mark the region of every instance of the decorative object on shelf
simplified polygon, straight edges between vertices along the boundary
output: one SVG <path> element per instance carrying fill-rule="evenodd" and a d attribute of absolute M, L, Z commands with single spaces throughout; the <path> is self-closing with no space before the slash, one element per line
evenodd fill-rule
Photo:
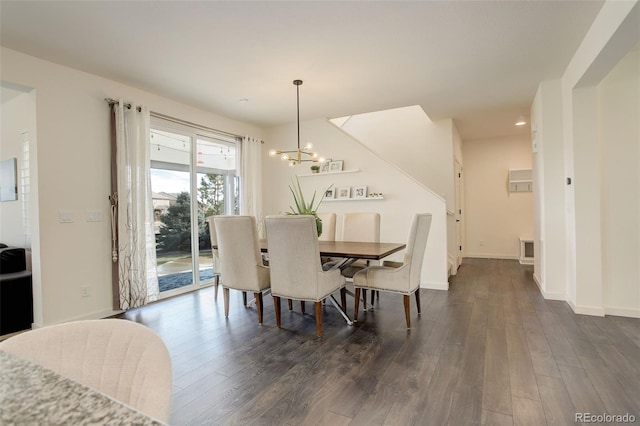
<path fill-rule="evenodd" d="M 312 173 L 319 173 L 320 167 L 319 165 L 315 164 L 310 167 Z"/>
<path fill-rule="evenodd" d="M 335 197 L 335 188 L 329 187 L 325 192 L 324 198 L 327 199 L 334 199 Z"/>
<path fill-rule="evenodd" d="M 331 172 L 342 171 L 343 169 L 343 160 L 334 160 L 336 161 L 331 161 L 329 164 L 329 171 Z"/>
<path fill-rule="evenodd" d="M 300 146 L 300 120 L 299 97 L 299 86 L 303 84 L 303 81 L 298 79 L 293 81 L 293 83 L 296 87 L 297 97 L 297 149 L 284 151 L 280 150 L 270 150 L 269 155 L 272 156 L 280 155 L 282 160 L 288 161 L 290 166 L 294 166 L 304 162 L 311 162 L 320 163 L 325 161 L 318 153 L 311 150 L 313 146 L 309 141 L 302 149 Z"/>
<path fill-rule="evenodd" d="M 326 161 L 321 164 L 321 173 L 325 173 L 330 171 L 330 162 Z"/>
<path fill-rule="evenodd" d="M 382 198 L 383 196 L 383 194 L 381 193 L 369 193 L 367 196 L 367 198 Z"/>
<path fill-rule="evenodd" d="M 317 210 L 324 199 L 327 192 L 332 189 L 333 184 L 328 187 L 323 193 L 319 201 L 315 205 L 316 194 L 315 190 L 311 200 L 307 205 L 298 179 L 295 175 L 289 187 L 294 199 L 295 206 L 290 206 L 291 212 L 285 213 L 288 215 L 311 215 L 315 217 L 318 236 L 322 235 L 322 220 L 317 215 Z"/>
<path fill-rule="evenodd" d="M 337 199 L 349 199 L 350 197 L 350 187 L 343 187 L 337 189 Z"/>
<path fill-rule="evenodd" d="M 367 186 L 356 186 L 358 187 L 354 187 L 353 196 L 353 198 L 366 198 L 367 196 Z"/>

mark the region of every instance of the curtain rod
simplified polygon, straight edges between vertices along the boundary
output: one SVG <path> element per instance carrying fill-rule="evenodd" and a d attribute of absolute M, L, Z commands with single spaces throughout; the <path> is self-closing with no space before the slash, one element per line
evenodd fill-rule
<path fill-rule="evenodd" d="M 235 138 L 242 139 L 243 137 L 239 135 L 232 133 L 204 126 L 184 120 L 162 114 L 156 112 L 150 111 L 150 115 L 159 118 L 175 123 L 189 126 L 197 129 L 216 133 L 228 136 Z M 111 98 L 105 98 L 105 101 L 111 106 L 120 102 Z M 129 109 L 133 106 L 129 103 L 124 103 L 124 106 Z M 264 141 L 260 140 L 260 144 L 264 144 Z"/>

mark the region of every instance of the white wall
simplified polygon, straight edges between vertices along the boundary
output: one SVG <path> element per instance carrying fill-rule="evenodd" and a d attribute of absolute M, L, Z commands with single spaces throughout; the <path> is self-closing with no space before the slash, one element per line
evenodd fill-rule
<path fill-rule="evenodd" d="M 532 135 L 532 141 L 537 147 L 537 153 L 533 153 L 534 189 L 534 277 L 539 286 L 544 297 L 549 299 L 566 300 L 566 278 L 565 219 L 564 200 L 565 190 L 562 105 L 561 85 L 559 79 L 541 83 L 535 96 L 531 112 L 532 127 L 537 129 Z"/>
<path fill-rule="evenodd" d="M 80 318 L 99 317 L 112 313 L 111 267 L 109 218 L 110 166 L 110 112 L 104 98 L 123 98 L 148 105 L 153 111 L 229 132 L 261 138 L 263 133 L 259 128 L 222 117 L 145 91 L 6 49 L 2 48 L 0 69 L 3 80 L 34 88 L 36 93 L 37 132 L 34 138 L 38 154 L 38 170 L 39 222 L 34 225 L 39 229 L 39 243 L 33 242 L 34 282 L 35 298 L 42 297 L 42 307 L 35 306 L 36 327 Z M 105 218 L 103 222 L 86 222 L 86 210 L 100 210 Z M 75 213 L 75 223 L 59 224 L 59 213 L 64 210 Z M 90 297 L 80 298 L 80 286 L 90 287 Z M 42 270 L 36 273 L 37 266 Z"/>
<path fill-rule="evenodd" d="M 602 244 L 603 261 L 602 275 L 605 309 L 607 313 L 627 315 L 640 314 L 640 267 L 638 261 L 640 253 L 640 199 L 640 49 L 636 48 L 621 61 L 598 86 L 598 95 L 600 118 L 600 147 L 602 154 Z"/>
<path fill-rule="evenodd" d="M 461 157 L 460 150 L 461 141 L 452 119 L 432 121 L 419 105 L 405 107 L 350 116 L 339 128 L 390 164 L 397 167 L 430 190 L 445 199 L 448 212 L 447 219 L 447 248 L 449 261 L 455 265 L 458 254 L 454 212 L 455 202 L 454 158 Z"/>
<path fill-rule="evenodd" d="M 640 42 L 640 2 L 634 1 L 606 1 L 561 78 L 560 100 L 554 83 L 543 84 L 532 110 L 538 121 L 542 114 L 543 125 L 536 136 L 542 140 L 543 152 L 538 154 L 536 170 L 542 171 L 541 202 L 537 207 L 540 217 L 536 220 L 537 232 L 544 244 L 543 261 L 535 272 L 541 274 L 541 288 L 545 297 L 555 297 L 564 291 L 566 300 L 576 313 L 596 315 L 612 314 L 640 317 L 639 288 L 637 265 L 640 254 L 637 249 L 640 232 L 636 231 L 639 216 L 637 196 L 638 192 L 638 130 L 627 122 L 619 128 L 619 116 L 627 113 L 636 114 L 633 123 L 638 124 L 636 104 L 640 90 L 630 65 L 622 65 L 611 74 L 616 65 Z M 637 175 L 631 173 L 629 186 L 624 186 L 625 201 L 621 201 L 622 189 L 612 187 L 620 168 L 614 170 L 616 164 L 625 154 L 635 159 L 624 158 L 624 164 L 631 164 Z M 550 131 L 546 124 L 553 113 L 562 117 L 562 155 L 558 150 L 556 125 Z M 571 185 L 565 185 L 562 198 L 557 192 L 558 161 L 562 161 L 563 178 L 571 178 Z M 548 208 L 549 203 L 564 201 L 564 224 L 557 223 L 557 209 Z M 553 259 L 550 253 L 552 237 L 559 257 Z M 558 232 L 564 229 L 561 242 L 551 230 L 554 223 Z M 617 230 L 620 223 L 624 223 L 630 233 Z M 621 205 L 625 206 L 626 213 L 616 212 Z M 556 262 L 564 258 L 564 268 Z"/>
<path fill-rule="evenodd" d="M 390 163 L 395 165 L 446 200 L 448 210 L 452 210 L 455 202 L 453 172 L 454 145 L 453 138 L 453 123 L 451 119 L 431 121 L 419 105 L 351 116 L 347 122 L 341 126 L 342 130 Z"/>
<path fill-rule="evenodd" d="M 325 120 L 314 120 L 301 123 L 301 139 L 305 144 L 308 140 L 314 143 L 314 149 L 324 156 L 344 161 L 344 169 L 361 169 L 358 173 L 319 175 L 299 177 L 305 195 L 310 197 L 315 190 L 320 195 L 331 183 L 336 187 L 367 185 L 369 192 L 383 193 L 385 200 L 324 202 L 318 211 L 325 212 L 336 212 L 338 216 L 337 236 L 340 234 L 340 215 L 345 212 L 375 211 L 381 213 L 381 242 L 406 242 L 413 214 L 421 212 L 433 213 L 433 217 L 420 286 L 429 288 L 448 289 L 447 274 L 447 258 L 446 211 L 444 200 L 436 196 L 410 177 L 378 156 Z M 293 200 L 288 187 L 293 174 L 310 174 L 308 163 L 291 168 L 280 159 L 268 157 L 267 152 L 271 149 L 294 149 L 296 145 L 296 125 L 289 125 L 268 129 L 265 134 L 264 159 L 263 165 L 264 215 L 287 212 Z M 393 259 L 402 260 L 402 253 L 392 256 Z"/>
<path fill-rule="evenodd" d="M 528 135 L 504 138 L 464 141 L 462 151 L 465 162 L 465 195 L 466 241 L 465 256 L 471 257 L 517 259 L 520 252 L 519 237 L 533 237 L 533 197 L 531 192 L 515 193 L 508 193 L 508 173 L 510 169 L 532 169 L 531 145 Z"/>

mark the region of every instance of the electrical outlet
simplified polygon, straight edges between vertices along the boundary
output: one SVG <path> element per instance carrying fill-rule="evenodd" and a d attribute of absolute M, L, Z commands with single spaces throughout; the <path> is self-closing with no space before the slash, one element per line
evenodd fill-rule
<path fill-rule="evenodd" d="M 81 287 L 81 297 L 89 297 L 90 293 L 90 291 L 89 287 L 85 286 Z"/>
<path fill-rule="evenodd" d="M 482 240 L 479 241 L 479 246 L 484 246 L 484 241 Z"/>

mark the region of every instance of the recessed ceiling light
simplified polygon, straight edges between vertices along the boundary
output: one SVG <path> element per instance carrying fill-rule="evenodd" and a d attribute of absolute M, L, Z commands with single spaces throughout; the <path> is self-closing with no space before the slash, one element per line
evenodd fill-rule
<path fill-rule="evenodd" d="M 522 126 L 527 124 L 526 121 L 522 120 L 520 120 L 515 123 L 516 126 Z"/>

